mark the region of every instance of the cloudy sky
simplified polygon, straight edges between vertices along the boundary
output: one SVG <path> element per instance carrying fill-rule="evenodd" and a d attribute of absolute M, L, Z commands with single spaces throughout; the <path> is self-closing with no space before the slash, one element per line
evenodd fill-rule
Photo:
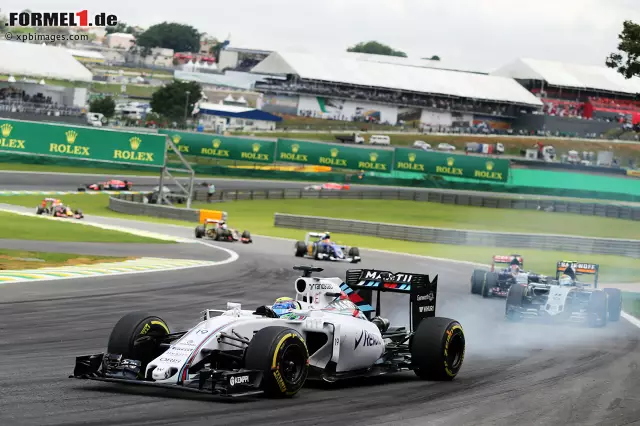
<path fill-rule="evenodd" d="M 135 25 L 147 26 L 164 21 L 187 23 L 218 38 L 224 39 L 230 33 L 232 46 L 270 50 L 282 50 L 329 53 L 343 51 L 349 46 L 362 41 L 377 40 L 417 58 L 438 54 L 447 65 L 483 71 L 490 71 L 518 57 L 526 57 L 596 65 L 603 65 L 606 56 L 617 47 L 617 37 L 625 18 L 640 22 L 639 0 L 328 0 L 322 2 L 307 0 L 219 0 L 182 2 L 174 0 L 111 0 L 107 2 L 91 0 L 6 0 L 2 2 L 2 13 L 17 12 L 29 7 L 32 11 L 73 11 L 88 9 L 90 14 L 104 12 L 117 15 L 119 20 Z"/>

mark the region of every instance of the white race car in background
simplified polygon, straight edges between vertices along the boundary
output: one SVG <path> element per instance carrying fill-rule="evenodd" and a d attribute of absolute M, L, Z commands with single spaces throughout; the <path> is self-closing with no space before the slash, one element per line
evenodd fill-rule
<path fill-rule="evenodd" d="M 171 333 L 166 323 L 158 317 L 143 313 L 134 313 L 124 316 L 113 328 L 106 353 L 77 357 L 73 378 L 164 387 L 202 392 L 224 396 L 240 396 L 262 394 L 270 397 L 293 396 L 301 389 L 308 378 L 333 382 L 340 379 L 412 370 L 421 378 L 427 380 L 451 380 L 458 374 L 463 362 L 466 341 L 462 327 L 456 320 L 435 317 L 437 276 L 431 281 L 428 275 L 357 269 L 347 271 L 347 279 L 311 277 L 311 273 L 323 269 L 300 265 L 293 268 L 304 272 L 294 283 L 298 308 L 279 317 L 270 306 L 262 306 L 255 310 L 242 310 L 240 304 L 228 303 L 227 310 L 206 310 L 201 321 L 189 330 Z M 410 295 L 411 327 L 391 326 L 387 319 L 380 317 L 380 292 L 395 292 Z M 378 297 L 373 308 L 373 291 Z"/>

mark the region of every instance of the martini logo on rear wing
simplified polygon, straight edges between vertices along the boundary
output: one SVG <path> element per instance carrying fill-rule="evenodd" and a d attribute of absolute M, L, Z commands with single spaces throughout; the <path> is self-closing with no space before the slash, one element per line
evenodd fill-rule
<path fill-rule="evenodd" d="M 438 275 L 431 279 L 429 275 L 416 273 L 396 272 L 366 269 L 349 269 L 347 273 L 345 284 L 362 298 L 362 303 L 372 304 L 374 291 L 377 293 L 375 315 L 380 315 L 381 307 L 381 299 L 380 294 L 385 292 L 410 294 L 411 318 L 412 329 L 416 329 L 418 325 L 423 319 L 435 316 Z M 356 297 L 349 294 L 349 298 Z"/>

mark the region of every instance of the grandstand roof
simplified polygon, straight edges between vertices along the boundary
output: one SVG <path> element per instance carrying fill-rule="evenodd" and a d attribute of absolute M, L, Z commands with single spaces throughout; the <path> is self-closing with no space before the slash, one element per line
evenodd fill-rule
<path fill-rule="evenodd" d="M 92 82 L 93 74 L 77 60 L 73 56 L 66 48 L 36 44 L 8 41 L 0 41 L 0 58 L 4 58 L 0 63 L 0 74 L 75 81 Z"/>
<path fill-rule="evenodd" d="M 200 114 L 213 115 L 215 116 L 240 118 L 250 120 L 274 121 L 277 122 L 282 121 L 282 118 L 274 115 L 267 112 L 252 108 L 228 105 L 208 103 L 199 103 L 198 108 Z"/>
<path fill-rule="evenodd" d="M 616 93 L 635 94 L 640 93 L 640 78 L 625 79 L 621 74 L 610 68 L 586 65 L 570 64 L 552 61 L 538 60 L 526 58 L 521 58 L 492 72 L 491 75 L 509 77 L 517 79 L 540 80 L 545 81 L 548 85 L 576 89 L 589 89 Z"/>
<path fill-rule="evenodd" d="M 541 101 L 514 80 L 509 78 L 420 67 L 405 66 L 389 63 L 366 61 L 344 55 L 328 56 L 303 53 L 294 53 L 274 52 L 253 68 L 252 72 L 268 74 L 293 74 L 305 79 L 406 91 L 454 96 L 469 98 L 538 106 L 542 105 Z"/>
<path fill-rule="evenodd" d="M 344 57 L 351 57 L 362 61 L 386 63 L 404 66 L 408 66 L 440 69 L 452 71 L 466 72 L 482 74 L 489 74 L 486 72 L 481 72 L 476 70 L 464 69 L 450 65 L 446 61 L 403 57 L 355 52 L 346 52 Z"/>

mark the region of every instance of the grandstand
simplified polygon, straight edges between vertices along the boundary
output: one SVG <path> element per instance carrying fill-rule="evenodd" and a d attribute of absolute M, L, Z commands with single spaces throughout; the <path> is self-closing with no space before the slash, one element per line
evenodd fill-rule
<path fill-rule="evenodd" d="M 637 97 L 640 92 L 640 78 L 626 79 L 612 68 L 572 64 L 523 58 L 508 64 L 490 73 L 494 75 L 513 78 L 541 99 L 545 105 L 543 110 L 548 115 L 621 122 L 637 125 L 640 121 L 640 102 Z"/>
<path fill-rule="evenodd" d="M 286 76 L 285 80 L 270 79 L 256 83 L 256 90 L 265 93 L 265 110 L 288 114 L 294 113 L 301 115 L 344 120 L 381 122 L 394 125 L 408 117 L 420 120 L 424 126 L 448 127 L 455 126 L 472 126 L 481 122 L 506 123 L 522 113 L 528 114 L 541 109 L 543 105 L 539 99 L 511 78 L 448 70 L 416 65 L 400 58 L 387 58 L 375 61 L 365 56 L 348 54 L 328 56 L 299 53 L 274 52 L 252 69 L 252 73 Z"/>
<path fill-rule="evenodd" d="M 85 106 L 87 97 L 87 87 L 71 87 L 73 82 L 90 83 L 93 77 L 91 72 L 76 59 L 67 48 L 18 42 L 0 41 L 0 57 L 5 59 L 0 65 L 0 74 L 7 76 L 0 84 L 0 113 L 5 117 L 21 119 L 37 119 L 41 116 L 61 121 L 76 122 L 81 121 L 82 110 Z"/>

